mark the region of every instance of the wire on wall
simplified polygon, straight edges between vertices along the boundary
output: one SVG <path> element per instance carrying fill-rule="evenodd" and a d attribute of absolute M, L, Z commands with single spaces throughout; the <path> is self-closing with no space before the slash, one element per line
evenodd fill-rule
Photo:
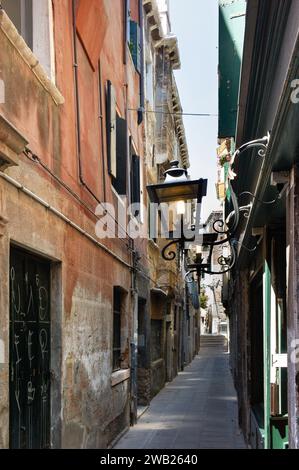
<path fill-rule="evenodd" d="M 220 116 L 218 114 L 206 113 L 195 113 L 175 112 L 169 112 L 153 110 L 147 110 L 139 108 L 140 109 L 130 108 L 129 107 L 128 111 L 142 112 L 148 114 L 148 113 L 159 114 L 168 115 L 179 116 L 208 117 L 216 117 Z"/>

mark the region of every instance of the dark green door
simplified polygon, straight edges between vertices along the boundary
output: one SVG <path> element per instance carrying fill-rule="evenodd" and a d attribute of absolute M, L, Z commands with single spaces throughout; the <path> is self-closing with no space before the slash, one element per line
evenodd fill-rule
<path fill-rule="evenodd" d="M 50 263 L 41 258 L 32 255 L 18 248 L 12 248 L 10 256 L 10 448 L 50 448 L 50 443 Z"/>

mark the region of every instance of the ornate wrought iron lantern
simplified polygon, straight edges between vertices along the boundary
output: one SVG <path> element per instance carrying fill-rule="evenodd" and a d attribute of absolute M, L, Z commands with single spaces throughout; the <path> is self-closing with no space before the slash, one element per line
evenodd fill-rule
<path fill-rule="evenodd" d="M 191 180 L 188 176 L 187 170 L 179 167 L 179 162 L 175 160 L 170 165 L 170 169 L 165 172 L 165 182 L 147 186 L 149 196 L 152 203 L 165 203 L 170 204 L 176 202 L 179 208 L 178 213 L 181 214 L 180 220 L 175 229 L 169 233 L 169 242 L 162 250 L 162 257 L 166 260 L 173 261 L 178 253 L 172 248 L 175 244 L 184 257 L 184 264 L 187 275 L 196 272 L 199 278 L 203 273 L 212 274 L 224 274 L 232 269 L 236 260 L 236 246 L 239 242 L 234 237 L 239 224 L 241 211 L 248 217 L 251 208 L 251 204 L 242 207 L 238 206 L 238 200 L 229 179 L 228 183 L 233 209 L 225 220 L 216 220 L 213 224 L 213 232 L 203 232 L 203 227 L 200 223 L 200 212 L 202 199 L 207 193 L 207 179 Z M 269 134 L 264 138 L 249 142 L 238 149 L 233 156 L 232 163 L 232 169 L 236 157 L 249 148 L 260 147 L 258 154 L 264 158 L 270 138 Z M 183 214 L 183 206 L 186 201 L 197 201 L 195 224 L 189 228 L 185 225 Z M 188 263 L 188 254 L 191 244 L 209 251 L 206 260 L 204 260 L 200 248 L 193 262 Z M 217 260 L 220 270 L 216 271 L 212 269 L 213 259 L 213 248 L 221 245 L 225 248 Z M 232 171 L 232 178 L 235 176 Z"/>

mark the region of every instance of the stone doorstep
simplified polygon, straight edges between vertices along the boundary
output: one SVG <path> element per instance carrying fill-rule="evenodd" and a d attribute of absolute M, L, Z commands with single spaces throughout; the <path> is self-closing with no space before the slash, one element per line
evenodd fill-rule
<path fill-rule="evenodd" d="M 147 406 L 138 406 L 137 409 L 137 420 L 140 419 L 143 414 L 149 409 L 149 405 L 145 405 Z"/>

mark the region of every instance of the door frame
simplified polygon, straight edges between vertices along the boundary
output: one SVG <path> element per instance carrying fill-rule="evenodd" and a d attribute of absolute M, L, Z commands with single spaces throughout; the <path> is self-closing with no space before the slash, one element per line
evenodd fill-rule
<path fill-rule="evenodd" d="M 62 421 L 61 417 L 62 401 L 62 329 L 63 307 L 62 270 L 62 265 L 61 261 L 45 253 L 27 246 L 14 240 L 10 239 L 8 245 L 8 279 L 10 278 L 11 258 L 10 254 L 12 249 L 20 250 L 29 255 L 43 259 L 50 264 L 50 338 L 51 342 L 50 367 L 51 382 L 50 397 L 50 447 L 54 449 L 61 449 L 62 441 Z M 11 362 L 10 351 L 10 320 L 11 316 L 10 309 L 10 284 L 9 281 L 7 285 L 8 301 L 7 307 L 8 309 L 7 315 L 8 325 L 8 349 L 9 353 L 8 366 L 8 375 L 10 372 L 10 366 Z M 8 424 L 10 429 L 10 394 L 8 390 L 8 416 L 9 420 Z M 11 445 L 10 438 L 10 431 L 9 429 L 9 446 Z M 11 381 L 8 380 L 8 389 Z"/>

